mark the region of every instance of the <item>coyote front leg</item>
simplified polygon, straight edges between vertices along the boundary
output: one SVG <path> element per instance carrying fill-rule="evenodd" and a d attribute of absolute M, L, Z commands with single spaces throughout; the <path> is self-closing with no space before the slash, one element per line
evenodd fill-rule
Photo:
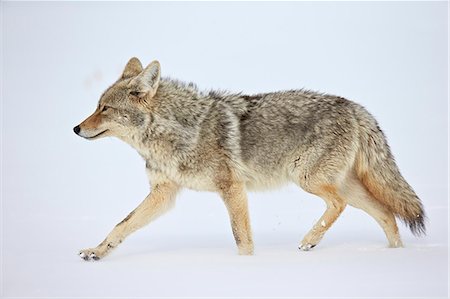
<path fill-rule="evenodd" d="M 128 216 L 115 226 L 113 230 L 108 235 L 97 247 L 81 250 L 79 256 L 85 260 L 90 260 L 88 259 L 98 260 L 106 255 L 129 235 L 135 231 L 141 228 L 168 210 L 174 205 L 177 192 L 179 189 L 178 185 L 172 182 L 163 182 L 153 185 L 150 193 L 138 207 L 131 212 Z"/>
<path fill-rule="evenodd" d="M 244 184 L 240 182 L 233 182 L 229 184 L 222 184 L 220 192 L 228 211 L 230 218 L 233 233 L 240 255 L 253 255 L 253 246 L 252 235 L 248 211 L 248 204 Z"/>

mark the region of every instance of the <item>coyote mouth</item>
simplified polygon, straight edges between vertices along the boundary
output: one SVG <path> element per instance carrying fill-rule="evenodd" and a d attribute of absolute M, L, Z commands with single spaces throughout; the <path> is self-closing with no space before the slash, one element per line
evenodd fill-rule
<path fill-rule="evenodd" d="M 85 137 L 87 139 L 93 139 L 100 136 L 101 135 L 108 131 L 108 129 L 105 130 L 93 136 Z"/>

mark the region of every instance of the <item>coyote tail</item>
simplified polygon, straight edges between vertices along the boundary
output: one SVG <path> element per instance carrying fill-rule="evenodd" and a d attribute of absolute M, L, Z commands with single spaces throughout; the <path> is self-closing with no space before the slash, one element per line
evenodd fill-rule
<path fill-rule="evenodd" d="M 425 214 L 422 203 L 412 188 L 406 181 L 401 174 L 392 155 L 384 134 L 379 127 L 375 120 L 369 113 L 365 111 L 363 119 L 360 119 L 360 146 L 356 158 L 355 169 L 358 177 L 375 198 L 390 210 L 409 227 L 412 233 L 417 236 L 425 235 Z"/>

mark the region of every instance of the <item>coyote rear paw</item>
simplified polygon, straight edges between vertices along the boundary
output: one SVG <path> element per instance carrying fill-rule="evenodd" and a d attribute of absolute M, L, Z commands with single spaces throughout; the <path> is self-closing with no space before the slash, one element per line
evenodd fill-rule
<path fill-rule="evenodd" d="M 298 248 L 303 251 L 308 251 L 315 247 L 317 245 L 309 244 L 311 243 L 307 243 L 305 244 L 300 244 Z"/>
<path fill-rule="evenodd" d="M 97 261 L 98 260 L 106 255 L 106 251 L 95 248 L 88 248 L 90 249 L 85 249 L 80 251 L 79 254 L 80 257 L 86 261 L 93 260 Z"/>

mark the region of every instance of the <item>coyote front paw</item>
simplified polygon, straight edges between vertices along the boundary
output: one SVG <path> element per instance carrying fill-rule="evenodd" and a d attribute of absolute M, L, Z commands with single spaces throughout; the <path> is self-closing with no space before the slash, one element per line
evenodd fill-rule
<path fill-rule="evenodd" d="M 95 248 L 92 248 L 88 249 L 82 250 L 79 252 L 79 256 L 86 261 L 93 260 L 97 261 L 98 260 L 104 256 L 107 253 Z"/>
<path fill-rule="evenodd" d="M 241 245 L 238 247 L 239 255 L 253 255 L 254 249 L 253 244 L 248 244 L 246 245 Z"/>
<path fill-rule="evenodd" d="M 298 248 L 303 251 L 308 251 L 315 247 L 317 245 L 309 244 L 311 243 L 307 243 L 305 244 L 300 244 Z"/>

